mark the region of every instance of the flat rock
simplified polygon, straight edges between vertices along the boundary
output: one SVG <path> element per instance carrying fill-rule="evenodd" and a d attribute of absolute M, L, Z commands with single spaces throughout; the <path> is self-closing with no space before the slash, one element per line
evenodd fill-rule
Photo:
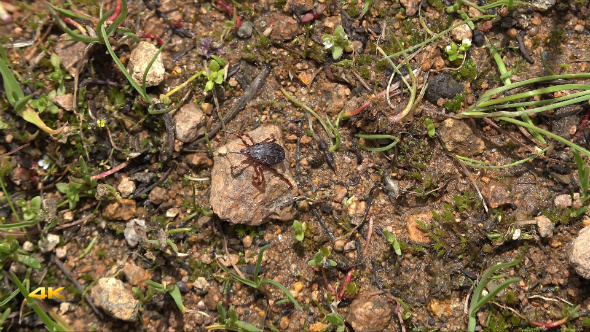
<path fill-rule="evenodd" d="M 124 268 L 124 272 L 126 279 L 131 285 L 135 286 L 144 287 L 145 282 L 153 277 L 152 276 L 151 272 L 136 265 L 132 261 L 126 263 Z"/>
<path fill-rule="evenodd" d="M 119 199 L 106 206 L 103 210 L 102 216 L 106 219 L 113 220 L 124 220 L 126 221 L 131 219 L 135 216 L 136 212 L 136 204 L 135 200 L 129 199 Z"/>
<path fill-rule="evenodd" d="M 197 104 L 190 102 L 180 108 L 174 115 L 172 119 L 175 127 L 176 138 L 184 143 L 189 143 L 194 141 L 200 136 L 204 134 L 204 127 L 206 119 L 204 113 Z"/>
<path fill-rule="evenodd" d="M 383 331 L 388 326 L 393 313 L 393 309 L 387 300 L 381 296 L 372 296 L 374 297 L 356 299 L 351 304 L 346 319 L 352 326 L 356 332 L 370 332 Z"/>
<path fill-rule="evenodd" d="M 135 49 L 131 53 L 129 63 L 127 69 L 136 82 L 141 86 L 145 70 L 158 50 L 155 46 L 150 43 L 143 41 L 141 41 Z M 157 86 L 163 81 L 165 74 L 165 70 L 162 59 L 162 55 L 160 53 L 150 68 L 146 77 L 145 87 Z"/>
<path fill-rule="evenodd" d="M 495 209 L 501 206 L 509 204 L 515 200 L 511 197 L 508 185 L 500 182 L 492 181 L 490 184 L 483 188 L 483 195 L 488 198 L 491 209 Z"/>
<path fill-rule="evenodd" d="M 262 17 L 255 22 L 255 25 L 258 27 L 259 31 L 264 31 L 268 29 L 272 29 L 270 36 L 271 39 L 277 41 L 286 41 L 291 40 L 297 36 L 300 32 L 301 28 L 297 21 L 290 16 L 280 13 L 270 13 Z"/>
<path fill-rule="evenodd" d="M 292 207 L 292 197 L 295 190 L 290 188 L 288 183 L 267 168 L 271 167 L 281 174 L 296 188 L 296 183 L 289 168 L 288 153 L 284 161 L 273 166 L 263 167 L 265 181 L 259 186 L 254 185 L 252 179 L 255 174 L 254 163 L 238 152 L 245 147 L 241 140 L 236 139 L 221 147 L 214 154 L 214 164 L 211 174 L 211 184 L 210 203 L 213 210 L 221 219 L 234 223 L 253 225 L 259 225 L 272 219 L 284 221 L 293 220 L 295 211 Z M 274 135 L 277 144 L 284 146 L 281 131 L 278 126 L 263 126 L 249 133 L 256 144 Z M 231 166 L 235 166 L 233 172 Z"/>
<path fill-rule="evenodd" d="M 103 309 L 106 313 L 115 318 L 126 321 L 136 321 L 139 307 L 139 302 L 131 291 L 127 289 L 122 281 L 115 278 L 102 278 L 92 287 L 91 296 L 95 304 L 95 305 Z"/>
<path fill-rule="evenodd" d="M 420 229 L 418 223 L 416 222 L 417 220 L 429 225 L 432 221 L 433 217 L 431 212 L 427 212 L 423 213 L 417 214 L 411 216 L 407 218 L 406 225 L 409 233 L 409 237 L 411 241 L 419 243 L 428 243 L 431 241 L 428 235 Z"/>
<path fill-rule="evenodd" d="M 590 279 L 590 227 L 584 227 L 579 233 L 573 244 L 573 248 L 570 254 L 569 259 L 571 264 L 574 268 L 577 273 L 584 278 Z"/>
<path fill-rule="evenodd" d="M 484 140 L 476 136 L 468 125 L 462 121 L 449 118 L 443 122 L 441 127 L 439 129 L 440 136 L 447 150 L 455 154 L 467 157 L 477 155 L 483 152 L 485 148 Z"/>

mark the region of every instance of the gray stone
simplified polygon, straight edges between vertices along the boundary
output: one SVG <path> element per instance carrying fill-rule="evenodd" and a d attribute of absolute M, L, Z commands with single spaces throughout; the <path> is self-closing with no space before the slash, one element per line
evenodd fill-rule
<path fill-rule="evenodd" d="M 194 141 L 200 136 L 204 134 L 204 128 L 206 119 L 204 113 L 197 104 L 191 102 L 181 107 L 174 115 L 173 120 L 175 128 L 176 139 L 177 139 L 184 143 L 189 143 Z"/>
<path fill-rule="evenodd" d="M 246 39 L 250 38 L 252 35 L 253 29 L 253 25 L 252 23 L 248 21 L 244 21 L 239 28 L 237 33 L 239 38 Z"/>
<path fill-rule="evenodd" d="M 143 41 L 141 41 L 135 49 L 131 53 L 129 62 L 127 69 L 136 82 L 141 86 L 145 70 L 158 50 L 155 46 L 150 43 Z M 165 70 L 162 59 L 162 54 L 159 54 L 150 68 L 146 77 L 145 87 L 157 86 L 164 80 Z"/>
<path fill-rule="evenodd" d="M 530 4 L 534 9 L 543 12 L 548 10 L 556 4 L 556 0 L 533 0 Z"/>
<path fill-rule="evenodd" d="M 134 297 L 134 293 L 127 289 L 122 281 L 114 278 L 101 278 L 96 285 L 93 286 L 91 296 L 96 306 L 102 308 L 106 313 L 115 318 L 126 321 L 136 321 L 140 302 Z"/>
<path fill-rule="evenodd" d="M 195 281 L 193 285 L 194 292 L 198 295 L 204 295 L 208 293 L 210 288 L 211 287 L 209 282 L 203 277 L 198 277 Z"/>
<path fill-rule="evenodd" d="M 570 195 L 568 194 L 563 194 L 555 197 L 554 201 L 554 205 L 559 208 L 562 209 L 566 209 L 572 206 L 572 199 Z"/>
<path fill-rule="evenodd" d="M 538 228 L 539 236 L 543 238 L 550 237 L 552 237 L 555 226 L 551 220 L 544 216 L 539 216 L 535 218 L 535 220 Z"/>
<path fill-rule="evenodd" d="M 127 177 L 123 177 L 117 188 L 122 197 L 125 198 L 129 197 L 134 191 L 135 193 L 136 186 L 135 182 L 131 180 Z"/>
<path fill-rule="evenodd" d="M 53 234 L 48 234 L 46 238 L 46 239 L 39 241 L 38 245 L 42 252 L 46 253 L 49 252 L 53 251 L 56 247 L 60 240 L 60 239 L 59 235 Z"/>
<path fill-rule="evenodd" d="M 577 273 L 584 278 L 590 279 L 590 227 L 584 227 L 579 233 L 573 244 L 573 248 L 570 254 L 569 259 L 571 264 L 574 268 Z"/>

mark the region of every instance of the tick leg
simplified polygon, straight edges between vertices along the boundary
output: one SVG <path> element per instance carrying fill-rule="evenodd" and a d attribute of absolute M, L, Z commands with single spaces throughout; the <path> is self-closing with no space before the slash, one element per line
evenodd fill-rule
<path fill-rule="evenodd" d="M 257 186 L 262 184 L 263 182 L 264 184 L 264 175 L 262 166 L 258 164 L 257 164 L 255 165 L 254 166 L 254 173 L 252 177 L 253 180 L 252 183 Z"/>
<path fill-rule="evenodd" d="M 293 189 L 293 185 L 292 184 L 283 174 L 279 173 L 279 171 L 272 167 L 264 165 L 266 166 L 264 167 L 270 170 L 276 175 L 279 177 L 289 185 L 290 189 Z"/>
<path fill-rule="evenodd" d="M 268 142 L 276 142 L 276 139 L 274 134 L 270 134 L 272 135 L 259 143 Z"/>
<path fill-rule="evenodd" d="M 244 169 L 250 165 L 250 163 L 248 159 L 245 159 L 244 161 L 243 159 L 239 166 L 235 165 L 231 165 L 231 170 L 232 176 L 236 176 L 234 174 L 235 170 L 239 168 L 243 165 L 246 164 L 246 166 L 241 168 L 240 172 L 238 174 L 242 172 L 243 172 Z"/>
<path fill-rule="evenodd" d="M 233 135 L 239 138 L 243 143 L 246 147 L 249 147 L 254 144 L 254 143 L 251 137 L 247 134 L 240 134 L 229 131 L 227 131 L 225 132 Z M 249 137 L 252 142 L 252 144 L 248 144 L 246 140 L 245 141 L 244 136 Z"/>

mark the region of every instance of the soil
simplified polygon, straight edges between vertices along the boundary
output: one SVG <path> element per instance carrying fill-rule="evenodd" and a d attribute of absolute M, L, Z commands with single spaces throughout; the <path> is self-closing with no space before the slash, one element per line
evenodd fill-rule
<path fill-rule="evenodd" d="M 35 300 L 74 331 L 203 331 L 213 329 L 237 330 L 236 321 L 220 319 L 220 307 L 237 315 L 244 331 L 467 331 L 470 302 L 484 273 L 499 263 L 521 261 L 496 273 L 499 277 L 488 281 L 484 295 L 511 278 L 510 284 L 482 306 L 475 317 L 477 331 L 536 331 L 555 326 L 566 332 L 590 329 L 590 285 L 569 262 L 574 239 L 590 218 L 576 211 L 586 205 L 586 192 L 570 146 L 546 137 L 548 145 L 538 141 L 525 129 L 497 119 L 459 118 L 486 92 L 505 84 L 491 51 L 495 48 L 514 82 L 550 75 L 588 73 L 590 17 L 588 0 L 539 1 L 492 8 L 470 28 L 447 33 L 417 49 L 391 58 L 404 76 L 415 72 L 417 104 L 406 117 L 399 116 L 412 98 L 399 74 L 390 82 L 393 69 L 377 49 L 393 55 L 414 46 L 457 23 L 461 16 L 444 10 L 453 3 L 442 1 L 341 1 L 323 0 L 130 2 L 127 17 L 109 39 L 122 64 L 137 60 L 131 52 L 139 45 L 129 32 L 162 49 L 163 81 L 150 77 L 147 93 L 158 102 L 151 105 L 133 89 L 102 43 L 69 42 L 42 1 L 2 2 L 11 19 L 0 23 L 0 36 L 9 64 L 26 96 L 33 93 L 33 100 L 51 100 L 39 116 L 50 127 L 63 130 L 51 136 L 18 116 L 3 89 L 0 98 L 4 128 L 0 137 L 0 170 L 5 191 L 0 208 L 2 245 L 16 241 L 19 249 L 1 257 L 0 294 L 2 301 L 17 289 L 9 272 L 28 282 L 30 293 L 38 287 L 63 287 L 64 298 Z M 588 100 L 532 116 L 533 124 L 589 149 Z M 8 331 L 43 331 L 43 321 L 25 304 L 22 293 L 0 306 L 7 316 L 1 326 Z M 249 146 L 276 139 L 287 154 L 263 150 L 253 159 L 239 153 L 245 144 L 230 133 L 253 133 Z M 260 277 L 283 285 L 297 301 L 297 306 L 275 285 L 266 282 L 256 290 L 236 274 L 253 281 L 259 251 L 267 245 L 261 260 Z M 456 155 L 500 166 L 527 158 L 549 145 L 547 153 L 511 167 L 496 169 L 474 168 L 463 164 Z M 100 3 L 90 0 L 54 5 L 98 19 Z M 349 42 L 340 40 L 344 54 L 323 46 L 324 35 L 336 35 L 340 24 Z M 458 60 L 450 61 L 445 46 L 461 44 L 466 33 L 474 41 Z M 221 82 L 211 76 L 217 56 L 225 74 Z M 536 100 L 557 98 L 577 91 L 567 90 L 539 95 Z M 166 98 L 162 97 L 202 70 L 207 71 Z M 91 36 L 97 22 L 76 19 Z M 309 106 L 328 126 L 285 96 Z M 463 3 L 464 14 L 474 17 L 482 14 Z M 33 222 L 25 227 L 9 227 L 22 219 Z M 50 61 L 52 53 L 62 61 L 57 68 Z M 36 196 L 42 197 L 41 208 L 34 208 Z M 156 114 L 157 108 L 166 108 L 172 113 Z M 376 140 L 356 136 L 381 134 Z M 105 4 L 106 9 L 117 7 L 114 0 Z M 419 95 L 428 81 L 425 97 Z M 13 211 L 6 196 L 17 205 Z"/>

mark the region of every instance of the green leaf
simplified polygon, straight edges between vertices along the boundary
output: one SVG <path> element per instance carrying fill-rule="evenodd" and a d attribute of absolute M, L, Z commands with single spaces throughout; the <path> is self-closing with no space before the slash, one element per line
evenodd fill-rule
<path fill-rule="evenodd" d="M 336 38 L 343 39 L 347 39 L 347 36 L 342 26 L 340 25 L 336 27 L 334 31 L 334 35 Z"/>
<path fill-rule="evenodd" d="M 336 313 L 332 313 L 326 316 L 326 318 L 329 323 L 337 327 L 340 326 L 344 325 L 344 321 L 342 317 L 338 314 Z"/>
<path fill-rule="evenodd" d="M 334 45 L 334 40 L 332 36 L 327 34 L 325 34 L 322 36 L 322 40 L 324 45 L 326 49 L 331 49 Z"/>
<path fill-rule="evenodd" d="M 214 81 L 217 84 L 221 84 L 223 83 L 224 75 L 224 69 L 220 69 L 217 73 L 217 76 Z"/>
<path fill-rule="evenodd" d="M 304 233 L 303 224 L 297 220 L 296 219 L 293 223 L 292 228 L 291 226 L 292 231 L 295 235 L 296 240 L 300 242 L 303 241 L 305 233 L 304 235 Z"/>
<path fill-rule="evenodd" d="M 183 305 L 181 292 L 176 284 L 174 284 L 174 287 L 169 292 L 170 296 L 171 295 L 180 311 L 184 311 L 185 309 L 184 305 Z"/>
<path fill-rule="evenodd" d="M 209 64 L 209 68 L 211 71 L 212 72 L 217 72 L 221 68 L 219 64 L 216 60 L 211 60 Z"/>
<path fill-rule="evenodd" d="M 57 183 L 56 186 L 59 192 L 63 193 L 67 193 L 69 191 L 69 187 L 68 184 L 64 183 Z"/>
<path fill-rule="evenodd" d="M 343 53 L 343 49 L 341 46 L 335 45 L 334 46 L 332 49 L 332 55 L 334 60 L 335 60 L 339 59 L 342 55 Z"/>
<path fill-rule="evenodd" d="M 223 59 L 222 58 L 215 55 L 211 55 L 211 56 L 221 67 L 225 67 L 227 63 L 227 61 Z"/>
<path fill-rule="evenodd" d="M 214 82 L 212 81 L 208 81 L 205 86 L 204 92 L 205 91 L 206 92 L 212 90 L 214 86 Z"/>
<path fill-rule="evenodd" d="M 231 325 L 235 324 L 238 320 L 238 317 L 236 312 L 235 311 L 233 306 L 230 306 L 229 311 L 229 320 Z"/>
<path fill-rule="evenodd" d="M 15 256 L 15 260 L 25 265 L 36 269 L 40 269 L 41 265 L 39 261 L 33 257 L 31 256 L 20 254 L 16 254 Z"/>
<path fill-rule="evenodd" d="M 427 129 L 427 134 L 428 132 L 429 137 L 434 137 L 435 133 L 435 127 L 433 122 L 432 119 L 428 118 L 425 121 L 425 125 Z"/>
<path fill-rule="evenodd" d="M 217 309 L 221 319 L 224 321 L 227 319 L 227 313 L 225 309 L 223 308 L 222 301 L 218 301 L 217 305 Z"/>

